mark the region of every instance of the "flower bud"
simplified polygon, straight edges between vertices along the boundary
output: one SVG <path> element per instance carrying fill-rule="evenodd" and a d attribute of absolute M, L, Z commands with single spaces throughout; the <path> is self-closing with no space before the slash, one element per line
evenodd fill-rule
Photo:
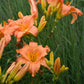
<path fill-rule="evenodd" d="M 54 63 L 54 58 L 53 51 L 51 51 L 50 56 L 50 60 L 52 67 Z"/>
<path fill-rule="evenodd" d="M 1 75 L 1 65 L 0 67 L 0 77 Z"/>
<path fill-rule="evenodd" d="M 61 70 L 60 68 L 60 72 L 63 72 L 68 70 L 70 68 L 66 67 L 64 66 L 66 65 L 62 65 Z"/>
<path fill-rule="evenodd" d="M 50 5 L 49 4 L 47 11 L 47 18 L 48 18 L 52 10 L 52 6 Z"/>
<path fill-rule="evenodd" d="M 29 65 L 29 63 L 26 63 L 20 70 L 16 75 L 13 80 L 16 81 L 18 81 L 24 76 L 28 69 Z"/>
<path fill-rule="evenodd" d="M 60 58 L 59 57 L 55 60 L 54 67 L 54 71 L 57 76 L 60 72 Z"/>
<path fill-rule="evenodd" d="M 9 68 L 8 68 L 6 73 L 8 74 L 12 71 L 15 66 L 15 63 L 17 62 L 13 62 Z"/>
<path fill-rule="evenodd" d="M 61 4 L 62 3 L 58 3 L 56 7 L 55 6 L 54 11 L 55 13 L 58 9 L 59 11 L 59 8 Z"/>
<path fill-rule="evenodd" d="M 52 62 L 48 61 L 48 59 L 45 60 L 48 66 L 51 67 L 51 63 Z"/>
<path fill-rule="evenodd" d="M 42 17 L 39 24 L 38 29 L 39 32 L 41 32 L 45 26 L 47 22 L 46 20 L 45 22 L 45 16 L 42 16 Z"/>
<path fill-rule="evenodd" d="M 21 20 L 23 18 L 23 14 L 20 12 L 18 12 L 18 15 Z"/>
<path fill-rule="evenodd" d="M 56 15 L 56 19 L 58 19 L 62 18 L 61 12 L 61 8 L 58 9 L 60 10 L 58 10 Z"/>
<path fill-rule="evenodd" d="M 21 68 L 22 61 L 21 63 L 21 61 L 17 63 L 11 72 L 6 81 L 7 82 L 14 78 L 14 77 Z"/>
<path fill-rule="evenodd" d="M 41 5 L 43 10 L 46 10 L 46 0 L 41 0 Z"/>

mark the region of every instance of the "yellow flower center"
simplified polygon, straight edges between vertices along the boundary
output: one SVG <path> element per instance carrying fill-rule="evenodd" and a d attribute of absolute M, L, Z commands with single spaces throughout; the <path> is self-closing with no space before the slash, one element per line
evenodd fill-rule
<path fill-rule="evenodd" d="M 22 31 L 23 31 L 27 29 L 28 29 L 28 24 L 24 24 L 26 25 L 22 25 Z"/>
<path fill-rule="evenodd" d="M 31 52 L 28 54 L 28 58 L 29 58 L 31 62 L 36 62 L 38 58 L 39 54 L 40 53 L 35 52 Z"/>
<path fill-rule="evenodd" d="M 19 24 L 20 28 L 19 30 L 22 31 L 26 31 L 24 30 L 29 29 L 28 24 L 21 24 L 23 23 Z"/>

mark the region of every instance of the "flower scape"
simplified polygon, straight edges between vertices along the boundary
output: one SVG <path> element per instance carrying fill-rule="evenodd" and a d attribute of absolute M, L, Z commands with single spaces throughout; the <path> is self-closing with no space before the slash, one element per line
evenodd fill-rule
<path fill-rule="evenodd" d="M 30 6 L 30 10 L 31 14 L 29 15 L 25 15 L 25 16 L 21 13 L 24 11 L 18 11 L 18 17 L 20 17 L 16 20 L 12 19 L 8 19 L 8 20 L 6 23 L 4 20 L 4 22 L 0 24 L 0 56 L 0 60 L 2 60 L 1 58 L 4 58 L 4 56 L 2 56 L 4 53 L 5 47 L 7 47 L 11 40 L 11 38 L 13 35 L 16 39 L 16 57 L 15 55 L 16 60 L 11 62 L 11 64 L 5 72 L 3 71 L 1 67 L 0 68 L 0 84 L 12 84 L 15 82 L 17 82 L 22 79 L 25 75 L 25 74 L 29 72 L 31 75 L 32 79 L 32 84 L 35 84 L 34 83 L 34 77 L 35 77 L 37 73 L 41 73 L 39 74 L 42 75 L 45 69 L 49 69 L 48 70 L 52 75 L 52 79 L 53 84 L 57 84 L 55 82 L 59 79 L 61 74 L 69 69 L 69 67 L 65 67 L 65 65 L 62 65 L 61 67 L 61 62 L 60 58 L 62 57 L 56 57 L 58 58 L 54 59 L 55 57 L 53 51 L 51 51 L 51 47 L 48 46 L 46 41 L 49 39 L 49 35 L 50 37 L 51 36 L 55 29 L 55 26 L 58 22 L 59 23 L 58 21 L 64 17 L 70 14 L 73 16 L 71 23 L 72 25 L 77 19 L 78 14 L 80 16 L 84 14 L 78 9 L 73 6 L 71 6 L 71 3 L 65 4 L 63 0 L 28 0 L 28 2 Z M 48 20 L 49 22 L 50 18 L 55 22 L 51 22 L 54 26 L 51 30 L 50 35 L 49 34 L 48 37 L 44 43 L 41 42 L 41 39 L 39 42 L 39 35 L 41 35 L 41 32 L 45 32 L 42 30 L 46 30 L 49 33 L 47 30 Z M 42 9 L 43 13 L 44 14 L 39 16 L 39 8 L 36 6 L 39 5 L 40 5 Z M 50 61 L 48 58 L 50 52 Z M 23 39 L 26 38 L 27 42 Z M 54 20 L 53 18 L 54 15 Z M 31 83 L 27 83 L 30 84 L 31 84 Z M 44 36 L 43 38 L 45 38 Z"/>

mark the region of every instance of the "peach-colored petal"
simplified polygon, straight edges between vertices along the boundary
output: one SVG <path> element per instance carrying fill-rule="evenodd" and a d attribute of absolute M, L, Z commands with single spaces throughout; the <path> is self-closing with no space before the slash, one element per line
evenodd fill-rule
<path fill-rule="evenodd" d="M 28 62 L 27 61 L 24 57 L 20 56 L 22 57 L 18 57 L 16 61 L 17 62 L 21 61 L 23 65 L 24 64 Z"/>
<path fill-rule="evenodd" d="M 29 42 L 29 46 L 33 48 L 38 46 L 36 42 Z"/>
<path fill-rule="evenodd" d="M 32 16 L 33 14 L 36 19 L 38 18 L 38 10 L 36 5 L 36 1 L 34 0 L 28 0 L 30 4 L 31 8 L 31 9 Z"/>
<path fill-rule="evenodd" d="M 30 16 L 24 16 L 23 20 L 23 24 L 28 24 L 28 27 L 32 27 L 34 23 L 34 16 L 32 15 L 28 15 Z"/>
<path fill-rule="evenodd" d="M 28 46 L 23 47 L 25 48 L 25 50 L 21 49 L 17 49 L 16 52 L 21 54 L 23 58 L 24 57 L 27 61 L 28 60 L 30 59 L 27 57 L 28 53 L 27 52 L 28 48 L 26 51 L 26 47 Z"/>
<path fill-rule="evenodd" d="M 4 39 L 5 37 L 5 46 L 10 42 L 11 38 L 11 36 L 9 35 L 5 35 Z"/>
<path fill-rule="evenodd" d="M 28 69 L 29 72 L 32 73 L 32 77 L 34 77 L 37 72 L 39 71 L 40 67 L 40 63 L 38 62 L 32 62 L 34 63 L 30 63 L 30 65 Z"/>
<path fill-rule="evenodd" d="M 68 5 L 68 6 L 64 4 L 62 6 L 62 15 L 65 16 L 71 13 L 72 12 L 76 12 L 75 8 L 72 6 Z"/>
<path fill-rule="evenodd" d="M 37 27 L 33 26 L 29 31 L 29 33 L 33 34 L 31 35 L 37 36 L 38 32 L 38 31 Z"/>
<path fill-rule="evenodd" d="M 47 46 L 45 46 L 46 51 L 49 52 L 50 50 L 51 49 Z"/>
<path fill-rule="evenodd" d="M 82 15 L 84 14 L 79 10 L 80 9 L 75 8 L 77 15 L 81 16 Z"/>
<path fill-rule="evenodd" d="M 19 31 L 15 31 L 15 33 L 14 34 L 17 39 L 17 42 L 20 42 L 21 38 L 24 34 L 24 32 Z"/>
<path fill-rule="evenodd" d="M 77 15 L 73 13 L 72 14 L 73 18 L 71 22 L 72 25 L 75 21 L 76 19 L 77 21 Z"/>
<path fill-rule="evenodd" d="M 40 61 L 41 65 L 42 65 L 50 70 L 51 68 L 47 65 L 45 59 L 46 61 L 46 58 L 43 58 L 40 60 L 41 62 Z"/>
<path fill-rule="evenodd" d="M 2 56 L 2 55 L 5 45 L 5 38 L 2 38 L 0 41 L 0 60 Z"/>

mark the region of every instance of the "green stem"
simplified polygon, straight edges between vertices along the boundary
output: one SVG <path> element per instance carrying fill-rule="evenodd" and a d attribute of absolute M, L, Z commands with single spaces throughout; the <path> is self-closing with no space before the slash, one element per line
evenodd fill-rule
<path fill-rule="evenodd" d="M 55 20 L 53 24 L 52 30 L 51 31 L 49 35 L 48 33 L 48 35 L 45 41 L 44 40 L 44 45 L 46 45 L 47 41 L 51 36 L 52 35 L 54 30 L 55 30 L 57 21 Z M 51 20 L 51 19 L 50 18 L 50 20 Z"/>
<path fill-rule="evenodd" d="M 32 83 L 33 84 L 34 84 L 34 78 L 33 76 Z"/>

